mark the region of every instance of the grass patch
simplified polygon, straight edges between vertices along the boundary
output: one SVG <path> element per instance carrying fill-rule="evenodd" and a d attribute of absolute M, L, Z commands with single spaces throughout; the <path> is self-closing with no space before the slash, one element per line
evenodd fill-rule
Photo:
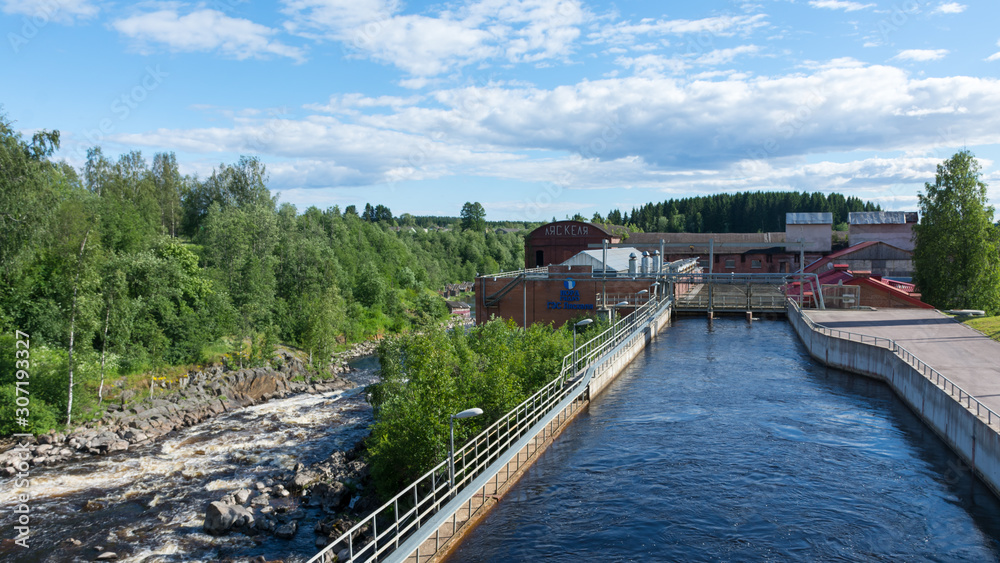
<path fill-rule="evenodd" d="M 963 322 L 978 330 L 993 340 L 1000 341 L 1000 316 L 994 316 L 992 317 L 985 317 L 971 318 Z"/>

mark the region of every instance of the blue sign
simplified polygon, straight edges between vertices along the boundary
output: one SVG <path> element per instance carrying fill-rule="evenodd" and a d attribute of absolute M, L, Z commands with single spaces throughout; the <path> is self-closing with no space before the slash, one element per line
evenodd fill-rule
<path fill-rule="evenodd" d="M 567 310 L 571 309 L 590 310 L 594 308 L 593 304 L 578 303 L 581 299 L 579 290 L 574 289 L 576 284 L 573 279 L 567 279 L 563 281 L 565 289 L 560 291 L 560 301 L 550 301 L 546 304 L 548 309 Z"/>

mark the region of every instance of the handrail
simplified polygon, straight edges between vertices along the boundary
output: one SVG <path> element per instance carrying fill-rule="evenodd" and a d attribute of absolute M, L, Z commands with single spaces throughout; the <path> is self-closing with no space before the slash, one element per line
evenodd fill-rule
<path fill-rule="evenodd" d="M 484 298 L 484 306 L 487 307 L 495 306 L 504 296 L 525 280 L 526 276 L 525 274 L 521 274 L 514 277 L 498 291 L 491 295 Z"/>
<path fill-rule="evenodd" d="M 983 418 L 982 410 L 986 410 L 986 422 L 989 427 L 995 418 L 998 422 L 998 430 L 1000 430 L 1000 414 L 988 407 L 958 385 L 892 339 L 833 329 L 815 322 L 802 312 L 797 303 L 790 299 L 788 301 L 811 329 L 829 336 L 852 341 L 857 337 L 857 341 L 863 344 L 868 340 L 874 346 L 890 350 L 897 356 L 921 372 L 923 376 L 953 397 L 958 391 L 958 401 L 961 405 L 964 399 L 966 408 L 971 412 L 974 401 L 976 417 Z"/>
<path fill-rule="evenodd" d="M 587 367 L 630 338 L 666 304 L 671 303 L 670 296 L 651 300 L 595 337 L 583 343 L 563 358 L 560 373 L 543 387 L 454 452 L 455 488 L 449 486 L 447 460 L 442 461 L 341 535 L 310 559 L 308 563 L 327 561 L 326 556 L 335 548 L 348 549 L 348 561 L 377 561 L 393 552 L 411 535 L 429 520 L 445 505 L 515 444 L 540 420 L 576 389 Z M 371 536 L 365 544 L 360 536 L 370 531 Z"/>
<path fill-rule="evenodd" d="M 548 273 L 548 266 L 540 267 L 503 272 L 492 274 L 481 274 L 480 277 L 489 278 L 502 278 L 517 277 L 526 274 Z"/>

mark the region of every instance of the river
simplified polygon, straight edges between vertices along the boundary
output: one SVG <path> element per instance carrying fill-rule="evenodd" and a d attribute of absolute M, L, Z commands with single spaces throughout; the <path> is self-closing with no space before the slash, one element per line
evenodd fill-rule
<path fill-rule="evenodd" d="M 0 549 L 2 561 L 27 562 L 54 561 L 91 561 L 102 551 L 116 552 L 121 561 L 150 562 L 244 560 L 261 554 L 269 560 L 304 561 L 317 552 L 312 526 L 319 517 L 316 508 L 301 508 L 309 514 L 292 540 L 270 539 L 258 545 L 251 537 L 238 533 L 216 538 L 201 531 L 206 504 L 238 488 L 252 488 L 255 481 L 302 463 L 308 465 L 326 458 L 335 451 L 348 449 L 367 433 L 372 411 L 364 399 L 363 386 L 373 381 L 373 371 L 363 371 L 347 375 L 358 385 L 353 390 L 313 395 L 301 394 L 226 413 L 192 427 L 182 429 L 148 446 L 106 457 L 94 457 L 68 465 L 30 470 L 31 518 L 29 549 L 25 550 L 6 539 Z M 13 479 L 0 482 L 0 526 L 4 538 L 14 538 Z M 82 543 L 78 546 L 70 544 L 71 538 Z"/>
<path fill-rule="evenodd" d="M 883 383 L 823 367 L 811 360 L 786 321 L 753 322 L 722 317 L 710 324 L 703 319 L 684 319 L 667 329 L 566 429 L 453 554 L 450 561 L 825 561 L 1000 561 L 1000 502 Z"/>

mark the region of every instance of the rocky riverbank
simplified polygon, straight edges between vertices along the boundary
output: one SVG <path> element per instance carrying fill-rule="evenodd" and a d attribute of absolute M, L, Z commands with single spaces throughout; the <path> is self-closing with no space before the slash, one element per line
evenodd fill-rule
<path fill-rule="evenodd" d="M 7 444 L 0 456 L 0 476 L 15 476 L 17 471 L 16 467 L 26 462 L 32 467 L 59 465 L 93 455 L 106 455 L 149 444 L 170 432 L 194 425 L 222 413 L 297 393 L 320 393 L 347 389 L 356 385 L 342 376 L 352 370 L 347 362 L 374 353 L 378 342 L 362 342 L 333 357 L 330 366 L 332 377 L 321 378 L 290 353 L 282 351 L 271 363 L 278 368 L 251 368 L 228 371 L 219 365 L 191 372 L 175 381 L 161 383 L 158 390 L 161 395 L 139 400 L 133 393 L 125 392 L 118 401 L 106 404 L 104 416 L 66 433 L 53 432 Z"/>

